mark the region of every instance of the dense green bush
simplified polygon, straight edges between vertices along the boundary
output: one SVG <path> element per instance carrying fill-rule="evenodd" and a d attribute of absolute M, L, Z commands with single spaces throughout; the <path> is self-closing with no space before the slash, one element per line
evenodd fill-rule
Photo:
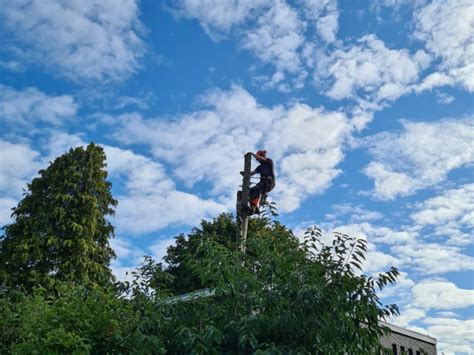
<path fill-rule="evenodd" d="M 43 289 L 37 287 L 32 294 L 28 294 L 17 292 L 6 294 L 0 298 L 0 313 L 1 353 L 31 354 L 104 353 L 133 353 L 140 349 L 139 353 L 162 353 L 164 350 L 162 342 L 153 334 L 148 334 L 141 329 L 143 323 L 142 314 L 132 301 L 118 297 L 114 290 L 108 290 L 63 284 L 55 286 L 56 295 L 52 296 Z"/>

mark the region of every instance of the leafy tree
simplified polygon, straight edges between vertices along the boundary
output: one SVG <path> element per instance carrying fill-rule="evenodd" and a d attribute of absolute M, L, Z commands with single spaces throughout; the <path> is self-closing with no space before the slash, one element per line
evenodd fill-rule
<path fill-rule="evenodd" d="M 47 169 L 39 170 L 39 176 L 28 185 L 24 197 L 13 211 L 14 222 L 4 228 L 4 234 L 0 239 L 0 282 L 9 288 L 24 288 L 29 290 L 38 285 L 49 287 L 55 281 L 61 281 L 107 285 L 114 279 L 108 266 L 114 253 L 109 244 L 109 240 L 114 234 L 114 228 L 106 218 L 115 213 L 113 208 L 118 203 L 113 198 L 111 192 L 111 183 L 107 181 L 106 162 L 106 158 L 102 148 L 92 143 L 85 149 L 81 147 L 73 149 L 54 160 Z"/>
<path fill-rule="evenodd" d="M 309 229 L 302 244 L 284 225 L 264 219 L 252 219 L 250 223 L 246 255 L 234 250 L 232 242 L 236 226 L 229 215 L 222 215 L 212 222 L 202 222 L 202 229 L 194 229 L 186 239 L 183 235 L 178 237 L 176 246 L 169 248 L 165 261 L 170 262 L 168 271 L 175 277 L 167 281 L 159 271 L 154 283 L 163 292 L 165 286 L 175 293 L 194 291 L 202 296 L 188 298 L 176 297 L 168 309 L 168 349 L 179 349 L 182 353 L 259 352 L 284 353 L 294 352 L 313 353 L 369 353 L 380 346 L 379 337 L 387 330 L 378 324 L 380 320 L 399 313 L 396 305 L 383 306 L 376 293 L 376 288 L 380 289 L 395 282 L 399 272 L 394 268 L 376 278 L 369 277 L 361 273 L 361 265 L 366 253 L 366 242 L 341 234 L 335 234 L 332 246 L 326 246 L 321 243 L 321 232 L 316 228 Z"/>

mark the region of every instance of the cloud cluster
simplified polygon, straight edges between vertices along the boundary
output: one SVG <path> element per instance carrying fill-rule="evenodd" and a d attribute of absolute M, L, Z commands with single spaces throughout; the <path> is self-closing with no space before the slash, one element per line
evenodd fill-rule
<path fill-rule="evenodd" d="M 329 221 L 323 229 L 333 229 L 368 241 L 369 249 L 364 269 L 366 273 L 380 272 L 392 265 L 400 269 L 401 275 L 396 284 L 383 290 L 379 295 L 386 302 L 395 302 L 401 309 L 401 315 L 390 320 L 390 322 L 438 338 L 438 351 L 459 351 L 470 352 L 474 351 L 473 325 L 471 320 L 465 320 L 450 310 L 468 309 L 474 306 L 474 291 L 458 287 L 455 283 L 442 279 L 425 278 L 423 277 L 454 272 L 474 270 L 474 258 L 466 253 L 466 249 L 456 246 L 450 246 L 445 243 L 435 243 L 428 241 L 433 237 L 423 229 L 427 224 L 441 226 L 453 220 L 463 220 L 463 215 L 469 220 L 473 208 L 469 206 L 470 197 L 463 198 L 463 194 L 469 194 L 472 184 L 467 184 L 456 189 L 448 190 L 413 207 L 414 211 L 411 215 L 411 225 L 400 226 L 399 231 L 386 227 L 380 227 L 373 223 L 378 223 L 377 214 L 354 205 L 355 217 L 351 223 L 336 227 L 337 221 L 351 220 L 349 205 L 336 206 L 333 213 L 326 216 Z M 451 240 L 457 233 L 445 234 Z M 438 311 L 436 317 L 428 317 L 434 311 Z"/>
<path fill-rule="evenodd" d="M 246 31 L 245 36 L 242 42 L 242 47 L 251 50 L 262 62 L 275 64 L 276 72 L 272 79 L 273 85 L 277 84 L 285 78 L 285 73 L 305 75 L 300 58 L 299 49 L 302 45 L 305 39 L 303 33 L 303 24 L 298 17 L 297 11 L 283 1 L 277 0 L 272 7 L 257 20 L 255 27 Z"/>
<path fill-rule="evenodd" d="M 459 83 L 465 88 L 470 91 L 474 91 L 474 45 L 472 39 L 474 36 L 474 3 L 469 0 L 435 0 L 415 12 L 414 18 L 416 28 L 415 33 L 415 37 L 421 40 L 425 43 L 427 48 L 432 54 L 441 59 L 441 63 L 439 70 L 451 80 Z"/>
<path fill-rule="evenodd" d="M 261 62 L 275 66 L 274 74 L 268 77 L 264 75 L 256 76 L 257 81 L 263 81 L 265 87 L 275 87 L 282 91 L 289 91 L 292 87 L 301 88 L 312 71 L 317 84 L 330 98 L 338 99 L 369 97 L 374 102 L 391 102 L 408 93 L 430 90 L 437 86 L 460 84 L 470 91 L 474 91 L 474 47 L 470 40 L 474 34 L 474 5 L 468 0 L 437 0 L 427 4 L 425 0 L 408 1 L 404 0 L 389 0 L 372 3 L 371 7 L 379 14 L 384 6 L 397 10 L 406 5 L 413 11 L 414 32 L 412 36 L 423 42 L 428 53 L 421 49 L 413 54 L 406 49 L 389 49 L 375 34 L 367 34 L 352 44 L 350 38 L 343 41 L 337 39 L 339 12 L 336 0 L 303 0 L 296 6 L 284 0 L 272 1 L 265 0 L 240 2 L 207 0 L 196 1 L 180 0 L 173 11 L 181 17 L 196 19 L 212 39 L 221 39 L 233 31 L 241 47 L 250 50 Z M 429 73 L 420 81 L 423 73 L 429 66 L 436 57 L 442 61 L 435 72 Z"/>
<path fill-rule="evenodd" d="M 453 246 L 449 246 L 438 243 L 428 243 L 418 242 L 404 245 L 399 245 L 391 247 L 391 253 L 397 256 L 405 267 L 411 267 L 418 273 L 427 275 L 440 274 L 457 271 L 468 270 L 466 271 L 474 270 L 474 258 L 463 253 L 463 249 Z"/>
<path fill-rule="evenodd" d="M 366 209 L 361 206 L 354 206 L 348 203 L 333 205 L 331 208 L 331 213 L 325 214 L 325 219 L 330 221 L 333 220 L 337 220 L 342 217 L 349 216 L 349 223 L 355 223 L 369 221 L 377 220 L 382 218 L 383 216 L 380 212 L 371 211 Z"/>
<path fill-rule="evenodd" d="M 413 305 L 425 309 L 449 310 L 469 307 L 474 305 L 474 290 L 461 289 L 451 282 L 440 280 L 426 280 L 415 285 L 412 290 L 413 296 Z"/>
<path fill-rule="evenodd" d="M 438 339 L 438 350 L 443 352 L 472 354 L 474 351 L 474 320 L 470 319 L 465 320 L 439 317 L 428 317 L 422 320 L 427 327 L 427 332 Z"/>
<path fill-rule="evenodd" d="M 8 141 L 0 139 L 0 195 L 0 227 L 10 222 L 11 208 L 15 207 L 22 193 L 23 189 L 26 189 L 26 185 L 38 171 L 42 166 L 40 160 L 40 153 L 30 147 L 29 145 L 20 143 L 12 143 Z"/>
<path fill-rule="evenodd" d="M 132 281 L 131 272 L 137 268 L 142 260 L 144 255 L 146 255 L 146 252 L 134 245 L 134 244 L 131 240 L 121 237 L 116 237 L 110 240 L 110 245 L 116 254 L 116 258 L 112 260 L 110 266 L 114 275 L 118 280 L 123 281 Z"/>
<path fill-rule="evenodd" d="M 68 119 L 72 117 L 76 114 L 78 107 L 72 96 L 67 95 L 53 96 L 48 95 L 33 87 L 29 87 L 22 90 L 18 90 L 0 84 L 0 120 L 12 127 L 20 127 L 31 126 L 32 123 L 37 122 L 51 124 L 56 126 L 62 124 Z"/>
<path fill-rule="evenodd" d="M 472 143 L 474 139 L 474 122 L 472 118 L 457 120 L 446 120 L 435 122 L 413 122 L 403 121 L 403 131 L 396 133 L 380 133 L 368 139 L 369 151 L 374 160 L 365 168 L 365 174 L 375 182 L 375 196 L 380 199 L 389 200 L 399 196 L 405 196 L 413 194 L 417 190 L 435 185 L 445 180 L 449 172 L 455 169 L 472 165 L 474 161 L 474 147 Z"/>
<path fill-rule="evenodd" d="M 410 91 L 410 85 L 417 81 L 420 73 L 429 63 L 429 56 L 421 50 L 412 56 L 406 49 L 395 50 L 387 48 L 382 40 L 378 39 L 375 35 L 367 35 L 358 40 L 358 44 L 335 50 L 328 54 L 327 58 L 319 63 L 315 76 L 318 81 L 328 82 L 329 88 L 327 95 L 334 99 L 354 98 L 358 96 L 368 95 L 377 103 L 385 100 L 392 101 Z"/>
<path fill-rule="evenodd" d="M 439 195 L 431 198 L 421 203 L 416 212 L 410 215 L 414 222 L 421 228 L 431 226 L 434 228 L 434 235 L 448 238 L 449 243 L 463 245 L 473 243 L 472 236 L 474 229 L 474 184 L 466 184 L 458 188 L 445 191 Z"/>
<path fill-rule="evenodd" d="M 355 214 L 354 219 L 349 205 L 336 206 L 333 213 L 326 215 L 326 222 L 322 224 L 324 229 L 339 231 L 349 235 L 364 239 L 375 247 L 370 250 L 383 253 L 373 253 L 371 260 L 374 265 L 391 261 L 393 265 L 399 265 L 404 272 L 410 270 L 411 275 L 437 275 L 452 272 L 474 270 L 474 258 L 465 250 L 472 242 L 472 215 L 474 208 L 472 201 L 472 184 L 466 184 L 453 189 L 445 191 L 436 196 L 427 199 L 410 207 L 405 213 L 410 214 L 406 224 L 393 229 L 386 226 L 379 226 L 378 214 L 357 206 L 351 207 Z M 391 222 L 386 217 L 383 222 Z M 397 223 L 401 217 L 397 216 Z"/>
<path fill-rule="evenodd" d="M 235 27 L 244 24 L 248 19 L 252 18 L 271 2 L 267 0 L 244 0 L 240 1 L 226 0 L 180 0 L 172 11 L 179 16 L 187 18 L 197 19 L 207 34 L 216 41 L 226 36 Z"/>
<path fill-rule="evenodd" d="M 321 108 L 313 108 L 303 104 L 296 103 L 287 108 L 280 106 L 268 108 L 258 104 L 254 97 L 240 87 L 234 86 L 229 92 L 214 91 L 207 94 L 204 99 L 205 108 L 178 117 L 172 122 L 164 122 L 159 119 L 145 119 L 138 115 L 129 115 L 122 118 L 122 128 L 116 131 L 116 138 L 125 143 L 149 144 L 153 156 L 168 162 L 173 168 L 174 175 L 189 186 L 202 182 L 212 184 L 211 195 L 218 196 L 229 206 L 233 206 L 235 193 L 242 178 L 237 174 L 242 168 L 244 153 L 264 147 L 275 160 L 278 177 L 277 187 L 274 194 L 282 211 L 291 211 L 296 209 L 303 200 L 316 193 L 320 193 L 329 187 L 332 181 L 341 171 L 336 167 L 344 157 L 343 150 L 345 142 L 351 134 L 353 127 L 346 115 L 340 112 L 329 112 Z"/>
<path fill-rule="evenodd" d="M 474 306 L 474 291 L 465 289 L 458 288 L 454 283 L 440 279 L 426 279 L 416 284 L 412 289 L 410 295 L 404 295 L 403 301 L 406 305 L 402 307 L 401 316 L 390 320 L 394 323 L 424 333 L 436 338 L 438 342 L 437 347 L 439 352 L 460 353 L 472 353 L 474 350 L 474 321 L 471 319 L 458 319 L 461 317 L 452 311 L 447 311 L 437 312 L 436 316 L 426 316 L 430 310 L 458 310 L 468 308 Z"/>
<path fill-rule="evenodd" d="M 144 44 L 140 37 L 141 24 L 138 18 L 138 5 L 136 0 L 81 0 L 67 1 L 41 0 L 12 0 L 1 5 L 0 16 L 2 26 L 15 41 L 4 50 L 10 49 L 14 56 L 33 64 L 39 63 L 51 72 L 75 81 L 94 80 L 122 80 L 134 72 L 139 66 L 138 60 L 144 52 Z M 24 45 L 18 47 L 17 42 Z"/>
<path fill-rule="evenodd" d="M 18 201 L 16 199 L 8 197 L 1 197 L 0 200 L 0 228 L 7 224 L 11 222 L 11 218 L 12 210 L 16 205 Z"/>
<path fill-rule="evenodd" d="M 374 246 L 373 252 L 377 252 L 370 256 L 370 262 L 374 265 L 382 264 L 389 265 L 389 262 L 395 265 L 399 265 L 403 271 L 411 271 L 420 275 L 434 275 L 457 271 L 474 270 L 474 258 L 466 254 L 463 248 L 456 246 L 451 246 L 440 243 L 435 243 L 424 240 L 428 237 L 421 233 L 416 226 L 405 226 L 403 230 L 396 230 L 386 227 L 379 227 L 368 222 L 351 224 L 345 224 L 334 227 L 333 221 L 330 225 L 331 229 L 359 238 L 365 239 Z M 375 247 L 380 248 L 380 250 L 375 249 Z M 384 248 L 388 245 L 388 249 Z"/>
<path fill-rule="evenodd" d="M 225 211 L 225 206 L 210 200 L 204 200 L 193 194 L 177 190 L 174 182 L 167 176 L 163 166 L 155 161 L 127 150 L 109 146 L 104 146 L 107 157 L 108 170 L 112 180 L 121 181 L 126 192 L 117 196 L 119 202 L 115 219 L 118 230 L 124 233 L 141 234 L 156 231 L 173 224 L 186 225 L 196 224 L 203 218 L 216 215 Z"/>
<path fill-rule="evenodd" d="M 258 81 L 264 81 L 265 87 L 275 87 L 282 91 L 288 91 L 293 86 L 301 88 L 308 74 L 307 62 L 314 59 L 306 57 L 313 54 L 314 42 L 326 44 L 335 42 L 338 29 L 338 21 L 339 13 L 336 0 L 326 0 L 322 1 L 306 0 L 301 2 L 301 7 L 293 6 L 288 2 L 284 0 L 271 1 L 267 0 L 249 1 L 224 1 L 204 0 L 198 1 L 182 0 L 177 3 L 172 11 L 180 17 L 197 19 L 204 30 L 212 39 L 219 40 L 234 31 L 240 47 L 251 51 L 262 63 L 274 66 L 275 71 L 270 77 L 264 76 L 255 76 Z"/>
<path fill-rule="evenodd" d="M 338 19 L 339 17 L 339 13 L 337 1 L 331 0 L 304 0 L 302 3 L 306 18 L 312 22 L 313 22 L 317 32 L 323 41 L 327 43 L 331 43 L 336 41 L 336 37 L 339 27 Z"/>
<path fill-rule="evenodd" d="M 26 188 L 26 183 L 40 168 L 39 159 L 40 153 L 32 149 L 27 144 L 16 144 L 0 139 L 0 151 L 2 152 L 0 155 L 0 192 L 5 193 L 12 197 L 20 197 L 23 188 Z"/>

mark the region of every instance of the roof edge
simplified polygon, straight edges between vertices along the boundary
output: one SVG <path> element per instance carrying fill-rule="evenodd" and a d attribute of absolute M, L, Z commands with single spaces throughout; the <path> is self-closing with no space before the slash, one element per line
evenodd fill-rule
<path fill-rule="evenodd" d="M 385 326 L 387 326 L 393 332 L 397 333 L 417 339 L 434 345 L 438 344 L 436 338 L 411 330 L 392 324 L 386 322 L 380 321 L 379 324 Z"/>

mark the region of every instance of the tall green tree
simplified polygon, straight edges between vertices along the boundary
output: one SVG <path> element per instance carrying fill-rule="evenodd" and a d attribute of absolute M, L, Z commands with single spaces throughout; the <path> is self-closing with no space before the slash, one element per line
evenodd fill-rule
<path fill-rule="evenodd" d="M 85 148 L 81 147 L 73 149 L 54 160 L 47 169 L 39 170 L 39 176 L 29 184 L 23 198 L 13 210 L 14 222 L 4 228 L 4 234 L 0 239 L 0 282 L 9 288 L 23 288 L 28 290 L 36 286 L 48 287 L 55 281 L 108 285 L 114 278 L 108 266 L 115 254 L 109 245 L 109 240 L 114 234 L 114 228 L 107 218 L 113 214 L 117 201 L 113 199 L 111 192 L 111 183 L 107 181 L 106 157 L 102 148 L 92 143 Z"/>
<path fill-rule="evenodd" d="M 165 261 L 169 264 L 165 272 L 172 275 L 172 279 L 166 279 L 161 272 L 141 274 L 140 280 L 147 280 L 151 274 L 157 279 L 147 282 L 154 285 L 163 295 L 166 288 L 176 294 L 195 291 L 188 297 L 177 297 L 164 332 L 170 341 L 170 349 L 179 349 L 184 353 L 259 352 L 282 353 L 341 354 L 368 354 L 380 347 L 379 338 L 386 329 L 378 322 L 399 313 L 396 305 L 383 305 L 376 291 L 396 282 L 398 270 L 394 268 L 375 277 L 370 277 L 362 273 L 362 264 L 367 252 L 366 241 L 335 232 L 332 245 L 324 245 L 321 241 L 321 231 L 316 228 L 309 229 L 303 242 L 299 241 L 290 230 L 280 223 L 261 218 L 250 220 L 246 255 L 236 251 L 232 242 L 237 227 L 230 215 L 222 215 L 211 222 L 202 221 L 201 228 L 195 228 L 186 238 L 183 234 L 177 237 L 176 245 L 169 248 Z"/>

